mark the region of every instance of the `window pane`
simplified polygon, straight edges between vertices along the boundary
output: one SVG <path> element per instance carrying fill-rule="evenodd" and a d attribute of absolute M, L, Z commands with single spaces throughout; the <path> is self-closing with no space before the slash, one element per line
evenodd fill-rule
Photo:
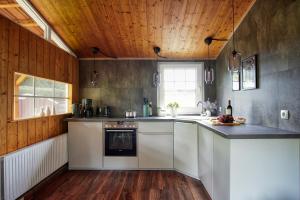
<path fill-rule="evenodd" d="M 19 119 L 26 118 L 34 117 L 34 98 L 32 97 L 15 97 L 14 111 L 15 115 L 15 119 Z"/>
<path fill-rule="evenodd" d="M 179 105 L 181 107 L 195 107 L 196 97 L 195 91 L 190 92 L 186 91 L 179 92 L 177 91 L 168 91 L 166 92 L 165 93 L 165 106 L 169 104 L 168 103 L 176 101 Z"/>
<path fill-rule="evenodd" d="M 189 90 L 195 90 L 196 88 L 196 83 L 194 82 L 186 82 L 186 89 Z"/>
<path fill-rule="evenodd" d="M 190 69 L 186 70 L 186 81 L 188 81 L 195 82 L 196 80 L 196 70 L 194 69 Z"/>
<path fill-rule="evenodd" d="M 185 82 L 175 82 L 174 86 L 176 90 L 184 90 L 185 88 Z"/>
<path fill-rule="evenodd" d="M 44 110 L 44 114 L 48 113 L 47 112 L 47 108 L 49 107 L 52 114 L 53 106 L 53 99 L 51 98 L 35 98 L 35 116 L 41 116 L 41 112 L 43 108 Z"/>
<path fill-rule="evenodd" d="M 185 81 L 185 70 L 183 69 L 175 69 L 174 72 L 174 77 L 175 81 Z"/>
<path fill-rule="evenodd" d="M 67 98 L 68 96 L 68 84 L 60 82 L 55 82 L 55 97 Z"/>
<path fill-rule="evenodd" d="M 174 70 L 170 69 L 165 69 L 164 72 L 164 81 L 174 81 Z"/>
<path fill-rule="evenodd" d="M 166 90 L 173 90 L 174 88 L 174 82 L 165 82 L 164 87 Z"/>
<path fill-rule="evenodd" d="M 54 81 L 41 78 L 35 78 L 35 96 L 44 97 L 53 97 L 54 95 Z"/>
<path fill-rule="evenodd" d="M 15 73 L 14 78 L 14 93 L 15 95 L 28 96 L 33 96 L 34 94 L 34 80 L 33 76 L 25 75 L 26 74 Z"/>
<path fill-rule="evenodd" d="M 68 100 L 66 99 L 54 99 L 54 103 L 55 109 L 56 114 L 60 114 L 67 113 L 68 109 Z"/>

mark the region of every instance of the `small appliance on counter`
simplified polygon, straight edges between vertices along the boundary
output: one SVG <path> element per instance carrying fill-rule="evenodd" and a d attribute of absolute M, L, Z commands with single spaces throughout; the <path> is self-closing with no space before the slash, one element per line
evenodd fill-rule
<path fill-rule="evenodd" d="M 112 108 L 109 106 L 105 106 L 102 108 L 103 114 L 102 116 L 104 117 L 108 117 L 111 118 L 112 116 Z"/>
<path fill-rule="evenodd" d="M 79 118 L 80 116 L 80 104 L 72 104 L 72 113 L 74 117 Z"/>
<path fill-rule="evenodd" d="M 87 99 L 86 98 L 82 99 L 81 115 L 80 113 L 81 117 L 84 117 L 89 118 L 93 117 L 94 113 L 93 111 L 93 107 L 92 103 L 93 103 L 92 99 Z"/>
<path fill-rule="evenodd" d="M 128 118 L 135 118 L 136 116 L 136 111 L 126 111 L 125 113 L 125 117 Z"/>

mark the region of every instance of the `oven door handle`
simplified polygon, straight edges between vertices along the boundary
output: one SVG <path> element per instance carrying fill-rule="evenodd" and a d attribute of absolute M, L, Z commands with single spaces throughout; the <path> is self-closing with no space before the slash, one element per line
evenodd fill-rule
<path fill-rule="evenodd" d="M 135 132 L 135 130 L 127 130 L 129 129 L 123 130 L 119 129 L 107 130 L 106 128 L 105 132 Z"/>

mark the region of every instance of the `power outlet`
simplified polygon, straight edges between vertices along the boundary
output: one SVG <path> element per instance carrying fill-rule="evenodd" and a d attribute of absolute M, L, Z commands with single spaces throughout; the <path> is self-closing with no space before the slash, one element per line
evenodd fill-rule
<path fill-rule="evenodd" d="M 289 118 L 289 111 L 287 110 L 281 110 L 281 119 L 288 120 Z"/>

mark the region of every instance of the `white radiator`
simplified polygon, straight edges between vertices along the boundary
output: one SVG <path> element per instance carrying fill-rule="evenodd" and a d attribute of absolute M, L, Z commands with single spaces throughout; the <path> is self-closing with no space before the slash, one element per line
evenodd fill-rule
<path fill-rule="evenodd" d="M 68 159 L 67 148 L 67 134 L 63 134 L 58 136 L 39 143 L 33 145 L 12 153 L 8 154 L 1 158 L 0 163 L 2 166 L 0 164 L 0 178 L 1 182 L 0 193 L 1 194 L 0 199 L 5 200 L 13 200 L 19 197 L 23 194 L 62 166 L 67 163 Z"/>

